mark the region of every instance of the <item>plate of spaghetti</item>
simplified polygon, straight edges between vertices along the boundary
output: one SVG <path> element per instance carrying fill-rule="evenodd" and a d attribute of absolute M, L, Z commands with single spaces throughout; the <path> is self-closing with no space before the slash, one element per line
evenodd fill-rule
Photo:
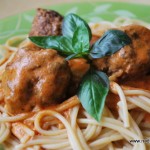
<path fill-rule="evenodd" d="M 150 48 L 150 16 L 149 12 L 150 6 L 124 3 L 100 2 L 88 2 L 86 6 L 85 3 L 78 3 L 62 4 L 55 6 L 39 8 L 0 20 L 0 150 L 150 150 Z"/>

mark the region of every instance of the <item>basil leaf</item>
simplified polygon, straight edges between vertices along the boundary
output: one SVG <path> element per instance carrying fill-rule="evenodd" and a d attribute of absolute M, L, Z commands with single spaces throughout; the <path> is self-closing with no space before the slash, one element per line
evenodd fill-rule
<path fill-rule="evenodd" d="M 100 71 L 93 70 L 91 69 L 84 77 L 79 87 L 78 95 L 79 99 L 80 100 L 82 105 L 86 111 L 98 121 L 100 121 L 102 114 L 106 98 L 107 95 L 109 90 L 109 82 L 108 78 L 106 74 Z"/>
<path fill-rule="evenodd" d="M 89 56 L 91 58 L 102 58 L 102 57 L 110 55 L 116 52 L 126 45 L 129 45 L 131 42 L 131 40 L 128 35 L 124 32 L 120 30 L 109 30 L 92 46 Z"/>
<path fill-rule="evenodd" d="M 54 36 L 36 37 L 29 37 L 30 40 L 34 43 L 40 47 L 45 48 L 50 48 L 54 49 L 58 51 L 63 55 L 70 56 L 65 59 L 68 59 L 80 57 L 88 57 L 90 45 L 89 42 L 91 38 L 91 31 L 87 23 L 82 19 L 78 16 L 74 14 L 70 14 L 65 17 L 63 22 L 62 29 L 63 36 Z"/>
<path fill-rule="evenodd" d="M 56 50 L 60 52 L 65 55 L 69 55 L 74 54 L 74 51 L 72 47 L 72 40 L 69 38 L 61 36 L 43 36 L 41 37 L 29 37 L 30 40 L 35 44 L 40 47 L 45 48 L 51 48 Z"/>
<path fill-rule="evenodd" d="M 89 37 L 89 41 L 90 40 L 92 36 L 90 27 L 88 25 L 83 19 L 78 16 L 74 14 L 71 13 L 69 14 L 64 18 L 62 26 L 62 32 L 63 36 L 69 37 L 72 38 L 74 34 L 74 33 L 78 27 L 79 29 L 80 27 L 81 26 L 85 26 L 83 27 L 87 28 Z"/>
<path fill-rule="evenodd" d="M 72 41 L 72 45 L 75 52 L 81 55 L 81 57 L 84 55 L 88 54 L 89 49 L 90 45 L 89 42 L 89 38 L 87 29 L 83 26 L 79 27 L 81 28 L 78 27 L 74 33 Z"/>

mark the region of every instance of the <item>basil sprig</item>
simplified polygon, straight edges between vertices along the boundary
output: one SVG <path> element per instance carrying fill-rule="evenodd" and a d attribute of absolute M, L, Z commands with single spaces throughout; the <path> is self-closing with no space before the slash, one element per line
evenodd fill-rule
<path fill-rule="evenodd" d="M 33 37 L 29 37 L 30 40 L 34 43 L 40 47 L 45 48 L 50 48 L 54 49 L 58 51 L 63 55 L 68 56 L 75 58 L 80 57 L 87 57 L 87 56 L 89 52 L 91 35 L 91 31 L 87 23 L 82 19 L 76 15 L 74 14 L 68 14 L 64 19 L 62 27 L 62 36 L 55 36 Z"/>
<path fill-rule="evenodd" d="M 116 52 L 126 45 L 130 44 L 131 40 L 125 32 L 119 30 L 113 29 L 114 30 L 109 30 L 99 39 L 90 47 L 91 33 L 91 31 L 87 23 L 82 19 L 78 16 L 74 14 L 69 14 L 64 18 L 62 26 L 62 36 L 56 36 L 34 37 L 29 37 L 30 40 L 34 43 L 40 47 L 45 48 L 51 48 L 56 50 L 62 55 L 67 57 L 66 60 L 79 57 L 83 57 L 87 59 L 95 59 L 110 55 Z M 88 113 L 92 116 L 98 121 L 100 121 L 104 106 L 106 97 L 108 93 L 109 89 L 109 82 L 108 78 L 106 74 L 100 71 L 97 71 L 92 68 L 83 78 L 83 79 L 79 87 L 77 94 L 80 100 L 82 105 Z"/>

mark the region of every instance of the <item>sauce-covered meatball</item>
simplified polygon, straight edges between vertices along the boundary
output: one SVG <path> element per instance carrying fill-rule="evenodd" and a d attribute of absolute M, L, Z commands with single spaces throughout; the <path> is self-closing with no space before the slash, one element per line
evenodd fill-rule
<path fill-rule="evenodd" d="M 87 61 L 86 59 L 82 58 L 74 58 L 76 59 L 72 59 L 67 62 L 69 62 L 69 66 L 71 70 L 72 75 L 71 80 L 71 82 L 69 90 L 69 95 L 71 96 L 75 94 L 76 94 L 78 87 L 83 77 L 88 71 L 90 67 L 90 65 Z"/>
<path fill-rule="evenodd" d="M 32 46 L 31 47 L 23 48 L 18 50 L 18 51 L 11 62 L 7 65 L 2 79 L 2 85 L 4 93 L 5 99 L 6 107 L 9 113 L 15 114 L 23 112 L 26 112 L 31 110 L 36 106 L 44 107 L 48 105 L 53 104 L 60 102 L 64 99 L 66 95 L 65 94 L 69 84 L 70 78 L 70 70 L 67 62 L 63 57 L 59 56 L 55 50 L 45 50 Z"/>
<path fill-rule="evenodd" d="M 32 24 L 32 28 L 29 34 L 29 36 L 47 36 L 56 35 L 60 35 L 62 34 L 62 30 L 61 25 L 62 25 L 63 17 L 57 12 L 51 10 L 41 9 L 43 8 L 38 8 L 37 11 L 36 16 L 35 16 Z M 75 94 L 82 78 L 88 70 L 89 69 L 89 65 L 85 59 L 76 58 L 68 61 L 72 76 L 71 78 L 71 82 L 70 87 L 68 91 L 68 95 L 71 96 Z M 92 36 L 91 44 L 94 39 L 98 39 L 97 38 L 95 35 L 93 38 Z"/>
<path fill-rule="evenodd" d="M 96 68 L 105 72 L 115 80 L 120 80 L 132 78 L 138 77 L 144 75 L 148 73 L 150 69 L 150 41 L 149 43 L 150 37 L 150 30 L 142 26 L 136 25 L 131 25 L 127 26 L 124 26 L 119 29 L 123 31 L 131 38 L 132 42 L 131 44 L 124 47 L 120 50 L 112 55 L 107 57 L 93 60 L 93 63 Z"/>

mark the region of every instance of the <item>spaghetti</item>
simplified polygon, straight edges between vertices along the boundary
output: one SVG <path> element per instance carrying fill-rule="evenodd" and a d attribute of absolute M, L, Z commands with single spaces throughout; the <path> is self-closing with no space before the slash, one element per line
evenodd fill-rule
<path fill-rule="evenodd" d="M 1 97 L 0 104 L 0 141 L 4 146 L 6 150 L 12 149 L 19 150 L 24 150 L 22 149 L 31 150 L 51 149 L 54 150 L 100 150 L 100 149 L 117 150 L 121 149 L 128 150 L 143 150 L 150 149 L 150 144 L 142 142 L 136 143 L 131 143 L 130 140 L 141 140 L 145 139 L 150 138 L 150 125 L 149 127 L 150 119 L 145 118 L 149 116 L 150 110 L 150 91 L 123 86 L 120 85 L 114 82 L 111 82 L 110 91 L 114 96 L 110 97 L 112 102 L 115 100 L 115 96 L 119 97 L 118 98 L 117 106 L 116 110 L 118 115 L 117 116 L 106 104 L 105 106 L 101 122 L 95 121 L 83 108 L 80 103 L 77 96 L 74 96 L 62 103 L 52 108 L 48 108 L 43 110 L 36 109 L 31 113 L 20 114 L 15 116 L 11 116 L 5 111 L 4 102 Z M 0 80 L 6 65 L 13 57 L 18 48 L 28 43 L 28 41 L 24 40 L 26 36 L 17 36 L 7 40 L 4 45 L 0 47 L 3 52 L 2 56 L 4 57 L 0 60 Z M 109 28 L 118 26 L 130 23 L 138 23 L 150 27 L 150 25 L 146 23 L 138 21 L 133 21 L 129 19 L 121 18 L 117 18 L 113 23 L 107 22 L 103 22 L 99 24 L 91 24 L 91 28 L 94 34 L 96 33 L 100 34 Z M 101 26 L 105 27 L 106 25 L 107 29 L 101 28 Z M 20 43 L 14 45 L 18 40 Z"/>

